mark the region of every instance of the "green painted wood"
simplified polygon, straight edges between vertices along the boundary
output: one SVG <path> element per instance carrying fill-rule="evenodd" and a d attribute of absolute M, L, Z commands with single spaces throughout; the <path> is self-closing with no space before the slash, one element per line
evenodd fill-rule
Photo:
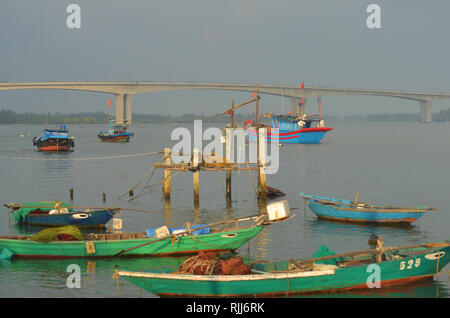
<path fill-rule="evenodd" d="M 317 270 L 308 272 L 288 271 L 289 262 L 265 263 L 257 264 L 255 274 L 230 276 L 231 275 L 216 275 L 206 276 L 175 274 L 168 274 L 153 272 L 134 272 L 118 271 L 119 276 L 124 278 L 139 287 L 155 294 L 164 295 L 195 296 L 244 296 L 285 295 L 299 293 L 307 293 L 330 292 L 353 289 L 370 289 L 368 282 L 372 284 L 377 270 L 380 274 L 381 288 L 388 286 L 406 284 L 418 280 L 428 278 L 437 273 L 450 261 L 450 247 L 442 248 L 419 248 L 399 251 L 388 254 L 389 258 L 395 255 L 393 259 L 377 263 L 373 261 L 357 266 L 340 267 L 333 270 Z M 346 257 L 347 262 L 352 258 Z M 441 255 L 437 258 L 433 256 Z"/>
<path fill-rule="evenodd" d="M 29 240 L 21 240 L 0 238 L 0 250 L 6 248 L 13 252 L 15 257 L 28 257 L 59 258 L 82 257 L 110 257 L 121 251 L 154 240 L 158 240 L 155 238 L 150 238 L 119 240 L 93 241 L 95 248 L 95 253 L 89 255 L 86 250 L 86 241 L 56 241 L 48 243 L 41 243 Z M 255 226 L 249 228 L 233 230 L 223 232 L 191 236 L 181 236 L 172 242 L 172 238 L 170 238 L 147 245 L 122 254 L 125 256 L 138 256 L 165 255 L 195 253 L 201 250 L 234 250 L 242 246 L 255 236 L 262 230 L 263 226 Z"/>

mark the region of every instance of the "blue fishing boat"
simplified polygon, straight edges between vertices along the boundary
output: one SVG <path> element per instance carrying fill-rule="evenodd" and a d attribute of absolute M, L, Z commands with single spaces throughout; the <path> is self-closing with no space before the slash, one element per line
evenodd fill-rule
<path fill-rule="evenodd" d="M 396 224 L 409 224 L 413 222 L 430 210 L 435 210 L 437 209 L 425 206 L 418 206 L 414 208 L 390 206 L 376 205 L 369 203 L 359 202 L 359 191 L 357 194 L 354 201 L 329 197 L 318 196 L 300 192 L 300 195 L 305 201 L 312 212 L 322 219 L 350 222 L 369 223 Z"/>
<path fill-rule="evenodd" d="M 51 202 L 30 202 L 21 204 L 11 203 L 5 204 L 12 214 L 15 220 L 18 224 L 22 224 L 46 226 L 58 226 L 73 225 L 84 228 L 99 227 L 104 227 L 114 216 L 120 210 L 116 208 L 87 208 L 74 210 L 69 204 L 57 201 Z"/>
<path fill-rule="evenodd" d="M 272 115 L 272 112 L 267 115 L 263 115 L 263 117 L 271 118 L 271 126 L 263 125 L 259 126 L 266 129 L 266 138 L 267 142 L 272 142 L 298 144 L 316 144 L 320 143 L 326 133 L 332 130 L 334 128 L 326 127 L 321 115 L 321 102 L 318 98 L 319 112 L 320 113 L 308 115 L 299 113 L 294 116 L 291 115 L 289 111 L 287 115 Z M 248 121 L 245 124 L 250 139 L 255 140 L 257 139 L 257 135 L 255 123 Z M 278 132 L 272 131 L 272 129 L 278 129 Z M 300 106 L 303 103 L 299 103 Z"/>
<path fill-rule="evenodd" d="M 68 151 L 75 146 L 73 139 L 68 136 L 68 130 L 65 124 L 58 127 L 59 128 L 51 129 L 47 128 L 43 130 L 43 135 L 38 137 L 33 137 L 33 145 L 36 146 L 38 151 Z"/>
<path fill-rule="evenodd" d="M 324 121 L 315 116 L 305 116 L 301 118 L 289 115 L 279 115 L 277 116 L 272 116 L 272 122 L 271 126 L 260 126 L 267 129 L 266 136 L 267 142 L 289 143 L 296 144 L 319 144 L 327 132 L 334 128 L 324 127 Z M 251 140 L 256 140 L 257 137 L 256 128 L 251 126 L 247 128 L 247 132 Z M 278 134 L 272 131 L 273 127 L 278 129 Z"/>
<path fill-rule="evenodd" d="M 128 128 L 126 124 L 115 125 L 111 124 L 115 121 L 111 119 L 109 121 L 109 129 L 105 130 L 99 130 L 98 133 L 98 137 L 101 141 L 112 142 L 129 142 L 130 138 L 135 135 L 134 134 L 133 132 L 128 131 Z"/>

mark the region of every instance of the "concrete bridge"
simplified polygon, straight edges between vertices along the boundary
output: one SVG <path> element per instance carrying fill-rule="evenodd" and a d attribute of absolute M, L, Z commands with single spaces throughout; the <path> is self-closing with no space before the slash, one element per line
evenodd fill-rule
<path fill-rule="evenodd" d="M 380 96 L 398 98 L 418 101 L 420 106 L 421 122 L 432 122 L 431 118 L 432 102 L 450 98 L 450 93 L 419 92 L 413 91 L 382 90 L 364 89 L 351 89 L 305 86 L 302 90 L 297 86 L 254 84 L 239 84 L 183 82 L 53 82 L 31 83 L 14 83 L 4 82 L 0 84 L 0 91 L 5 90 L 42 89 L 74 90 L 107 93 L 115 95 L 116 123 L 121 124 L 126 120 L 130 125 L 132 121 L 132 95 L 135 94 L 159 91 L 178 90 L 200 90 L 241 91 L 252 92 L 258 89 L 260 94 L 266 94 L 282 96 L 291 98 L 291 107 L 298 107 L 298 99 L 301 98 L 305 101 L 309 98 L 315 98 L 325 96 L 350 95 L 361 95 Z"/>

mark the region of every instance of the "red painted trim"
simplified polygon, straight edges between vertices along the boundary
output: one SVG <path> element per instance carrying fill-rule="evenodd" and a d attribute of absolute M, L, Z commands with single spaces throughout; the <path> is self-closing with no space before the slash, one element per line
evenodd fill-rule
<path fill-rule="evenodd" d="M 324 216 L 318 216 L 318 218 L 322 219 L 339 221 L 342 222 L 347 222 L 368 223 L 408 223 L 408 224 L 413 222 L 418 218 L 413 218 L 393 219 L 388 219 L 368 220 L 363 220 L 348 218 L 340 218 Z"/>
<path fill-rule="evenodd" d="M 275 134 L 270 132 L 270 131 L 267 132 L 268 136 L 287 136 L 295 134 L 305 133 L 312 132 L 326 132 L 331 130 L 334 128 L 324 127 L 317 127 L 313 128 L 305 128 L 291 132 Z M 249 128 L 248 131 L 249 132 L 254 133 L 256 136 L 256 130 Z"/>

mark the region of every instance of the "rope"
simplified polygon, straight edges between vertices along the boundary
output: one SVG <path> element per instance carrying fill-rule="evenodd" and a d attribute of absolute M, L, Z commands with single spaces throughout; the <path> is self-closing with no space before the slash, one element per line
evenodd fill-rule
<path fill-rule="evenodd" d="M 105 156 L 98 157 L 76 158 L 38 158 L 22 157 L 18 157 L 0 156 L 0 159 L 24 160 L 50 161 L 80 161 L 97 160 L 112 159 L 123 158 L 134 157 L 150 155 L 159 153 L 159 151 L 142 153 L 127 155 Z"/>
<path fill-rule="evenodd" d="M 125 195 L 131 191 L 134 191 L 145 179 L 153 170 L 154 172 L 154 166 L 152 166 L 136 184 L 129 190 L 118 197 L 118 199 L 120 199 L 125 196 Z M 164 157 L 156 162 L 157 163 L 158 163 L 166 159 L 169 156 L 164 156 Z M 148 184 L 153 176 L 153 173 L 152 173 L 146 185 Z M 129 201 L 132 200 L 131 198 Z"/>

